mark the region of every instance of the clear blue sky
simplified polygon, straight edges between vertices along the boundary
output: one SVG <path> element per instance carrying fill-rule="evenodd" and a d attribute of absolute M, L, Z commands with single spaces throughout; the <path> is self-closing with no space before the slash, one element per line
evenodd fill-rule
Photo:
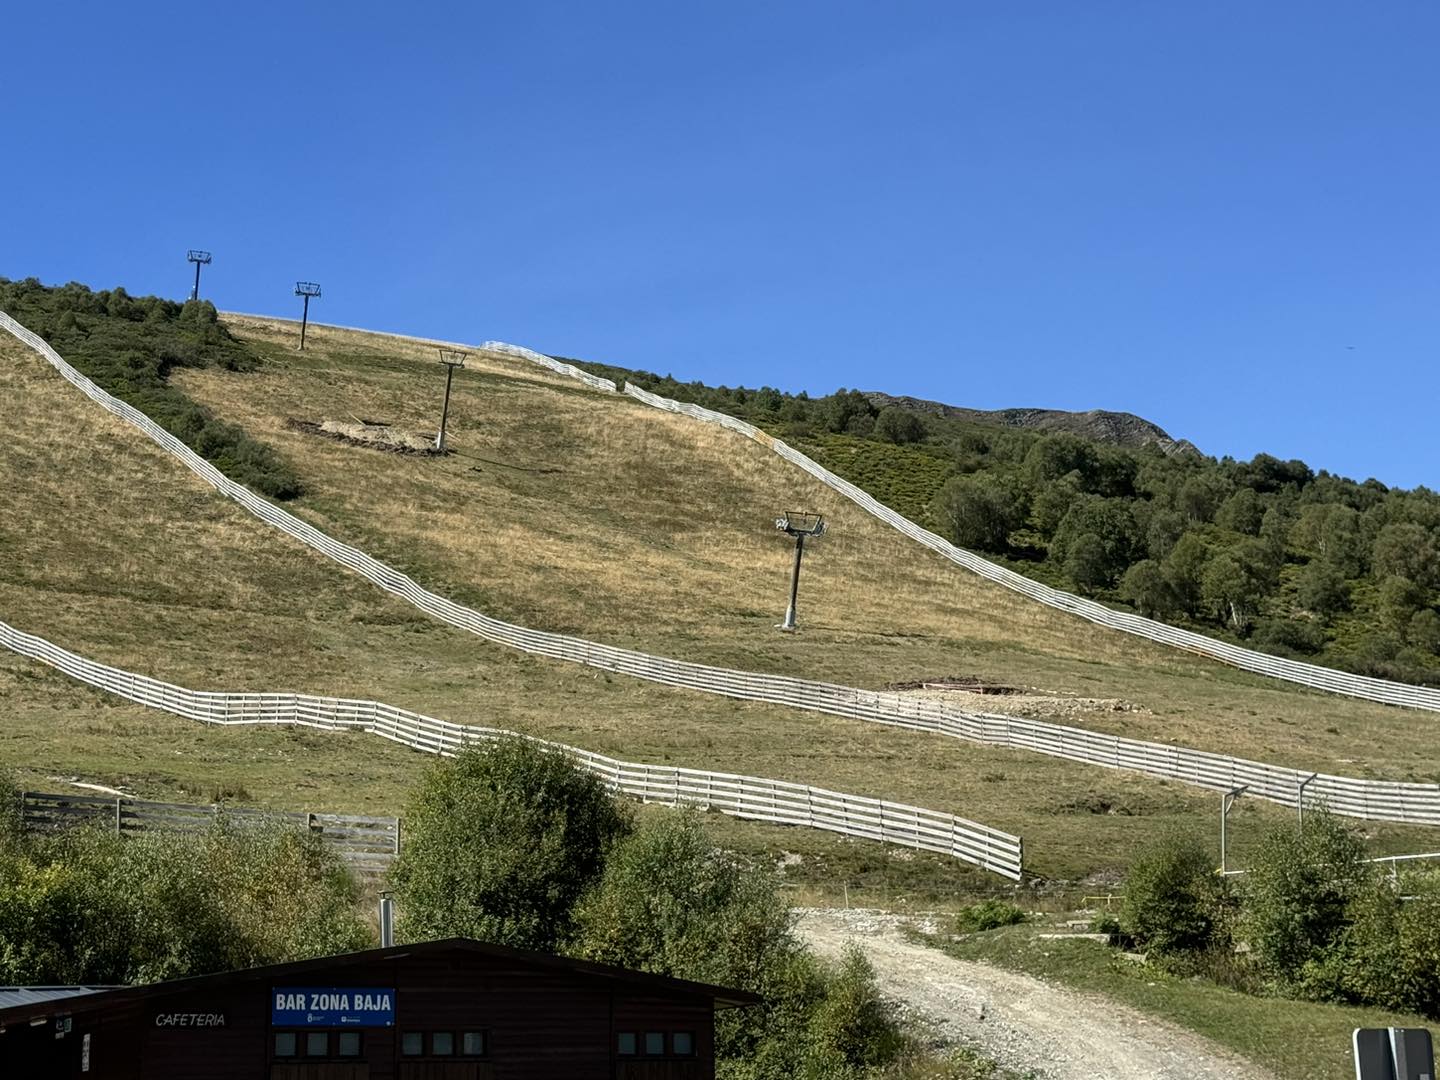
<path fill-rule="evenodd" d="M 980 406 L 1106 407 L 1140 413 L 1215 454 L 1274 453 L 1361 478 L 1440 487 L 1435 415 L 1440 332 L 1440 6 L 1432 0 L 1208 0 L 1204 3 L 1096 2 L 407 4 L 11 3 L 3 21 L 0 275 L 185 296 L 187 246 L 214 250 L 203 291 L 224 309 L 291 314 L 297 277 L 324 284 L 313 314 L 324 321 L 468 340 L 501 338 L 551 352 L 723 382 L 827 392 L 845 384 Z"/>

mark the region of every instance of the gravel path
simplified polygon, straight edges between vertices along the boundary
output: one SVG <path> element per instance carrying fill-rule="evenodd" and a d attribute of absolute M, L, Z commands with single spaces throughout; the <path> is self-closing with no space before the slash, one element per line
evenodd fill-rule
<path fill-rule="evenodd" d="M 1272 1075 L 1199 1036 L 1102 998 L 1060 988 L 1033 977 L 951 957 L 941 951 L 905 940 L 906 925 L 925 926 L 908 917 L 853 910 L 801 909 L 798 931 L 822 956 L 838 956 L 849 941 L 858 945 L 873 964 L 882 993 L 900 1002 L 905 1011 L 933 1029 L 942 1044 L 971 1046 L 1009 1069 L 1054 1080 L 1273 1080 Z"/>

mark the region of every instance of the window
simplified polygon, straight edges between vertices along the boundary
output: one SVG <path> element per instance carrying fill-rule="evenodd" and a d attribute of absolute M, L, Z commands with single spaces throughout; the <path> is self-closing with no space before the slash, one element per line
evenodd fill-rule
<path fill-rule="evenodd" d="M 361 1052 L 361 1032 L 340 1032 L 337 1036 L 338 1043 L 337 1056 L 344 1057 L 359 1057 Z"/>
<path fill-rule="evenodd" d="M 454 1052 L 454 1034 L 447 1032 L 437 1032 L 432 1034 L 432 1056 L 452 1056 Z"/>
<path fill-rule="evenodd" d="M 412 1032 L 402 1034 L 402 1056 L 422 1056 L 424 1052 L 424 1033 Z"/>
<path fill-rule="evenodd" d="M 485 1052 L 485 1040 L 483 1032 L 473 1031 L 468 1031 L 463 1034 L 462 1047 L 462 1053 L 466 1056 L 483 1056 Z"/>
<path fill-rule="evenodd" d="M 274 1037 L 274 1053 L 276 1057 L 294 1057 L 297 1052 L 297 1042 L 295 1034 L 290 1032 L 277 1032 Z"/>
<path fill-rule="evenodd" d="M 329 1032 L 310 1032 L 306 1034 L 306 1055 L 312 1057 L 323 1057 L 328 1056 L 329 1040 Z"/>
<path fill-rule="evenodd" d="M 675 1032 L 672 1037 L 672 1051 L 675 1056 L 692 1056 L 694 1052 L 694 1037 L 692 1032 Z"/>
<path fill-rule="evenodd" d="M 621 1056 L 632 1056 L 637 1054 L 637 1035 L 633 1032 L 619 1032 L 617 1038 L 617 1053 Z"/>
<path fill-rule="evenodd" d="M 663 1056 L 665 1052 L 665 1036 L 663 1032 L 646 1032 L 645 1037 L 645 1054 L 652 1056 Z"/>

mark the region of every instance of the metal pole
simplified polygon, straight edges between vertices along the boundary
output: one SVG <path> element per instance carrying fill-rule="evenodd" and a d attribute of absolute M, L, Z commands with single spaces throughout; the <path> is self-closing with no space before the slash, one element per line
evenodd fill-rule
<path fill-rule="evenodd" d="M 380 929 L 381 945 L 384 949 L 394 946 L 393 921 L 393 901 L 389 895 L 382 895 L 380 902 Z"/>
<path fill-rule="evenodd" d="M 796 629 L 796 623 L 798 587 L 804 543 L 804 534 L 797 534 L 789 604 L 787 608 L 784 621 L 781 628 L 792 631 Z"/>
<path fill-rule="evenodd" d="M 447 365 L 447 377 L 441 423 L 435 444 L 437 451 L 443 451 L 445 446 L 445 438 L 448 415 L 448 406 L 450 398 L 454 367 L 453 365 Z"/>
<path fill-rule="evenodd" d="M 1318 773 L 1312 773 L 1305 779 L 1299 782 L 1297 794 L 1298 831 L 1303 833 L 1304 810 L 1304 801 L 1305 791 L 1309 784 L 1317 778 Z"/>
<path fill-rule="evenodd" d="M 1221 802 L 1220 825 L 1220 874 L 1225 874 L 1227 867 L 1227 817 L 1231 798 L 1228 792 L 1222 793 Z"/>
<path fill-rule="evenodd" d="M 1247 785 L 1222 793 L 1220 824 L 1220 871 L 1222 875 L 1227 871 L 1227 820 L 1228 814 L 1236 799 L 1248 789 Z"/>
<path fill-rule="evenodd" d="M 199 260 L 195 261 L 195 282 L 192 297 L 193 300 L 198 300 L 198 293 L 200 280 L 201 264 Z"/>
<path fill-rule="evenodd" d="M 299 350 L 303 352 L 305 341 L 305 335 L 308 322 L 308 306 L 309 294 L 303 296 L 302 327 Z"/>

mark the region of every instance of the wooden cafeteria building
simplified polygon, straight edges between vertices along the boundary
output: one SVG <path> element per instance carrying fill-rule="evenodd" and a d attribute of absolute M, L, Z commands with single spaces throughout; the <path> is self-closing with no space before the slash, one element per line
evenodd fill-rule
<path fill-rule="evenodd" d="M 133 987 L 0 988 L 0 1076 L 8 1080 L 67 1080 L 76 1076 L 107 1080 L 586 1080 L 714 1080 L 714 1010 L 757 1003 L 749 993 L 463 939 L 446 939 Z"/>

